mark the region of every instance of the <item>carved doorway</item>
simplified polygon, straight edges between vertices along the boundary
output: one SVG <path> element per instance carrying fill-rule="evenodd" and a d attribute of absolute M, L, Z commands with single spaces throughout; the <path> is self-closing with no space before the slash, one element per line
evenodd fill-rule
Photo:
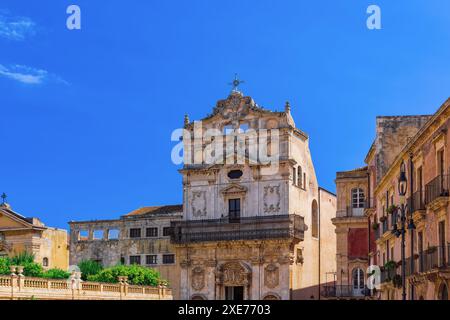
<path fill-rule="evenodd" d="M 246 264 L 238 262 L 228 262 L 219 266 L 216 272 L 216 292 L 219 299 L 232 300 L 251 300 L 251 268 L 246 265 Z"/>
<path fill-rule="evenodd" d="M 237 301 L 241 301 L 244 300 L 244 287 L 242 286 L 226 286 L 225 289 L 225 300 Z"/>

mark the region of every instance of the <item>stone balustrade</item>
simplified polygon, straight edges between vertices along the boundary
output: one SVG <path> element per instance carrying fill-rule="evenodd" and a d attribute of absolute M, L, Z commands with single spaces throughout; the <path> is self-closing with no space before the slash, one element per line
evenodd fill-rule
<path fill-rule="evenodd" d="M 156 287 L 129 285 L 127 281 L 127 277 L 119 277 L 119 283 L 109 283 L 87 282 L 80 280 L 80 273 L 73 273 L 69 279 L 65 280 L 61 280 L 27 277 L 23 275 L 23 267 L 12 266 L 10 275 L 0 276 L 0 300 L 4 299 L 15 300 L 31 299 L 44 300 L 173 300 L 171 289 L 164 286 Z"/>

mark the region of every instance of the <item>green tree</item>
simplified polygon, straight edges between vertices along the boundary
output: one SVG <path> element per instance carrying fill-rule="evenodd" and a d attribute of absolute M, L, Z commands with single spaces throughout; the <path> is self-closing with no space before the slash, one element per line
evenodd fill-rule
<path fill-rule="evenodd" d="M 67 279 L 70 277 L 70 273 L 61 269 L 57 268 L 52 268 L 54 269 L 50 269 L 45 272 L 44 272 L 43 276 L 44 278 L 53 279 Z"/>
<path fill-rule="evenodd" d="M 103 270 L 103 266 L 99 263 L 95 261 L 91 260 L 82 260 L 78 265 L 79 269 L 80 268 L 82 280 L 86 281 L 90 275 L 96 275 L 99 273 Z"/>
<path fill-rule="evenodd" d="M 10 259 L 7 257 L 0 257 L 0 275 L 6 275 L 10 274 Z"/>
<path fill-rule="evenodd" d="M 18 254 L 8 259 L 9 259 L 9 265 L 23 266 L 24 268 L 23 274 L 28 277 L 42 277 L 44 272 L 42 265 L 33 261 L 35 258 L 33 254 L 27 252 L 23 252 Z"/>
<path fill-rule="evenodd" d="M 160 274 L 157 270 L 138 265 L 117 265 L 117 266 L 106 268 L 96 275 L 92 275 L 87 278 L 90 281 L 116 283 L 118 282 L 118 276 L 127 276 L 129 284 L 137 285 L 141 285 L 156 286 L 162 281 Z"/>

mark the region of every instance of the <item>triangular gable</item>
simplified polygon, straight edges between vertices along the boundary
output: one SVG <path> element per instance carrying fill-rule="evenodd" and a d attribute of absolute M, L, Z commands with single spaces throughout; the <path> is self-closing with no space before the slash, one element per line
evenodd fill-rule
<path fill-rule="evenodd" d="M 2 209 L 0 209 L 0 228 L 13 228 L 11 229 L 18 228 L 31 228 L 34 226 L 28 222 L 23 218 L 19 215 L 13 213 L 8 210 Z"/>
<path fill-rule="evenodd" d="M 233 184 L 221 190 L 222 194 L 240 194 L 245 193 L 247 192 L 247 188 L 243 186 L 241 186 L 237 184 Z"/>

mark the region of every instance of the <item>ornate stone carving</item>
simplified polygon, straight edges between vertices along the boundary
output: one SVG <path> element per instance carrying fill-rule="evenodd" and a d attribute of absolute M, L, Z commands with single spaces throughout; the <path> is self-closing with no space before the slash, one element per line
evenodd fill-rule
<path fill-rule="evenodd" d="M 237 262 L 230 262 L 223 265 L 220 269 L 218 273 L 219 277 L 218 282 L 224 285 L 229 286 L 245 286 L 249 284 L 249 281 L 251 272 L 245 267 L 241 264 Z"/>
<path fill-rule="evenodd" d="M 273 264 L 270 264 L 265 267 L 264 272 L 264 280 L 265 286 L 272 289 L 278 286 L 279 282 L 279 269 L 277 265 Z"/>
<path fill-rule="evenodd" d="M 234 183 L 221 190 L 221 192 L 222 194 L 227 196 L 238 195 L 245 195 L 248 189 L 245 187 Z"/>
<path fill-rule="evenodd" d="M 186 260 L 186 259 L 180 262 L 181 269 L 182 268 L 186 268 L 190 266 L 191 264 L 191 260 Z"/>
<path fill-rule="evenodd" d="M 194 191 L 192 194 L 191 205 L 192 211 L 192 215 L 195 217 L 199 217 L 206 216 L 207 212 L 206 207 L 206 192 L 204 191 Z"/>
<path fill-rule="evenodd" d="M 264 194 L 263 199 L 264 213 L 278 213 L 280 210 L 280 187 L 279 185 L 273 186 L 264 186 Z"/>
<path fill-rule="evenodd" d="M 217 106 L 213 109 L 213 113 L 211 116 L 218 114 L 222 115 L 224 119 L 229 119 L 232 121 L 239 119 L 248 115 L 250 110 L 261 111 L 264 109 L 258 107 L 253 100 L 249 97 L 245 97 L 239 92 L 232 92 L 227 99 L 218 101 Z"/>
<path fill-rule="evenodd" d="M 5 252 L 7 253 L 11 251 L 12 247 L 6 240 L 1 240 L 0 238 L 0 252 Z"/>
<path fill-rule="evenodd" d="M 201 290 L 204 288 L 205 284 L 205 273 L 204 269 L 198 266 L 192 269 L 192 283 L 191 285 L 194 290 Z"/>

